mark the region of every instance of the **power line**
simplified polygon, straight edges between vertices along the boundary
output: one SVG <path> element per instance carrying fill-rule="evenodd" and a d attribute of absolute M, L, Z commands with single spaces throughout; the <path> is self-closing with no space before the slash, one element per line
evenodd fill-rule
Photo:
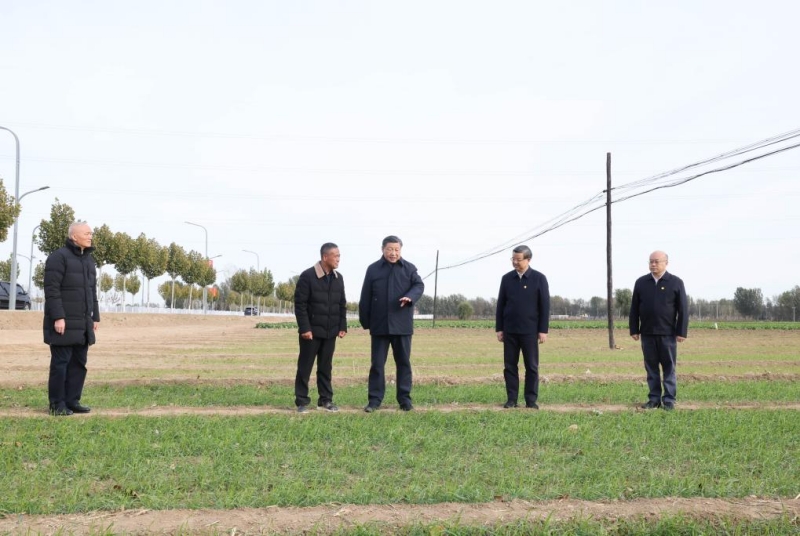
<path fill-rule="evenodd" d="M 789 146 L 760 155 L 746 159 L 736 163 L 697 174 L 693 176 L 676 181 L 672 183 L 654 187 L 639 193 L 629 195 L 612 201 L 612 203 L 622 202 L 660 189 L 670 188 L 687 183 L 703 176 L 729 170 L 751 162 L 755 161 L 796 148 L 800 147 L 800 143 Z"/>
<path fill-rule="evenodd" d="M 439 271 L 455 268 L 476 262 L 503 252 L 512 244 L 534 239 L 582 218 L 604 207 L 606 202 L 581 211 L 582 208 L 589 207 L 605 197 L 605 192 L 600 192 L 565 212 L 503 243 L 458 263 L 438 268 Z M 619 190 L 631 188 L 640 188 L 654 183 L 689 169 L 715 162 L 767 147 L 796 138 L 800 136 L 800 129 L 796 129 L 713 157 L 644 179 L 623 185 L 611 190 Z M 611 200 L 611 204 L 623 202 L 656 190 L 680 186 L 703 176 L 728 170 L 771 156 L 800 147 L 798 143 L 742 160 L 735 163 L 699 173 L 692 176 L 650 188 L 644 191 Z M 551 222 L 555 222 L 540 231 L 527 235 L 527 233 L 545 226 Z M 436 271 L 434 270 L 422 279 L 426 279 Z"/>
<path fill-rule="evenodd" d="M 612 189 L 618 190 L 638 187 L 700 166 L 705 165 L 750 152 L 792 139 L 800 136 L 800 129 L 796 129 L 779 135 L 764 139 L 719 155 L 672 170 L 655 175 L 651 177 L 627 183 Z"/>

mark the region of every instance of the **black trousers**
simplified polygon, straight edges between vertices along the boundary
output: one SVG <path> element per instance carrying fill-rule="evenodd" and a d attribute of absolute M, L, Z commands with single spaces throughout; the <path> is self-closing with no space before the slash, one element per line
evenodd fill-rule
<path fill-rule="evenodd" d="M 520 350 L 522 354 L 525 371 L 525 378 L 524 397 L 526 405 L 530 405 L 536 403 L 538 399 L 539 377 L 539 359 L 538 334 L 513 334 L 504 332 L 503 340 L 504 354 L 504 376 L 508 401 L 517 402 L 519 389 L 519 372 L 518 367 Z"/>
<path fill-rule="evenodd" d="M 77 405 L 80 401 L 87 372 L 86 366 L 87 362 L 88 344 L 76 346 L 50 346 L 51 357 L 48 386 L 50 408 L 66 407 Z"/>
<path fill-rule="evenodd" d="M 411 404 L 412 374 L 410 359 L 412 335 L 388 335 L 384 336 L 371 336 L 371 366 L 369 374 L 368 387 L 369 405 L 379 407 L 383 400 L 385 392 L 385 366 L 388 356 L 388 350 L 391 345 L 397 372 L 397 400 L 399 404 Z"/>
<path fill-rule="evenodd" d="M 676 370 L 677 352 L 677 340 L 675 336 L 648 335 L 640 335 L 649 392 L 649 401 L 668 404 L 674 404 L 676 400 L 677 382 Z"/>
<path fill-rule="evenodd" d="M 295 404 L 298 406 L 310 404 L 311 400 L 309 396 L 309 382 L 312 369 L 316 359 L 317 365 L 317 375 L 318 405 L 322 405 L 333 400 L 332 378 L 332 363 L 337 338 L 314 338 L 310 340 L 299 337 L 299 352 L 297 370 L 295 382 Z"/>

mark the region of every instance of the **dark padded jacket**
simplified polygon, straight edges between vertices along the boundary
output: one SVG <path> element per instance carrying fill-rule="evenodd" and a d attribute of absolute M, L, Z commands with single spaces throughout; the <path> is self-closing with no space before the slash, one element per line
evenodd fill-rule
<path fill-rule="evenodd" d="M 502 277 L 497 303 L 496 316 L 496 332 L 504 332 L 521 335 L 535 335 L 539 333 L 548 333 L 550 310 L 550 298 L 548 281 L 543 274 L 529 267 L 521 278 L 515 270 L 507 273 Z"/>
<path fill-rule="evenodd" d="M 343 279 L 340 273 L 335 270 L 327 277 L 319 262 L 302 273 L 297 281 L 294 299 L 295 303 L 295 312 L 299 333 L 312 332 L 314 338 L 332 338 L 337 337 L 339 332 L 347 330 L 346 307 L 346 299 Z"/>
<path fill-rule="evenodd" d="M 678 277 L 665 271 L 657 285 L 651 273 L 641 277 L 634 284 L 629 320 L 629 326 L 630 334 L 676 336 L 687 337 L 688 327 L 688 302 L 683 281 Z"/>
<path fill-rule="evenodd" d="M 366 272 L 359 303 L 359 319 L 363 329 L 369 329 L 371 335 L 413 335 L 413 318 L 414 306 L 424 293 L 424 284 L 414 265 L 401 257 L 396 263 L 391 263 L 383 258 L 370 265 Z M 399 299 L 403 297 L 411 298 L 412 303 L 401 307 Z"/>
<path fill-rule="evenodd" d="M 91 253 L 95 248 L 90 247 L 83 250 L 68 238 L 65 246 L 50 254 L 45 262 L 44 286 L 45 302 L 43 328 L 45 344 L 57 346 L 65 346 L 95 344 L 94 323 L 100 321 L 96 282 L 96 265 Z M 54 321 L 65 318 L 66 326 L 64 334 L 60 335 L 54 331 Z"/>

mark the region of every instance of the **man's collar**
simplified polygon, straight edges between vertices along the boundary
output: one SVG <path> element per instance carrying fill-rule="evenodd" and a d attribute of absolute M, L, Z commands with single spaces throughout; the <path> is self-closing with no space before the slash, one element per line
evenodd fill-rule
<path fill-rule="evenodd" d="M 652 273 L 650 274 L 653 279 L 659 281 L 663 279 L 668 279 L 669 277 L 669 273 L 670 272 L 666 271 L 662 273 L 660 277 L 658 277 L 654 274 Z"/>
<path fill-rule="evenodd" d="M 318 261 L 314 266 L 315 271 L 315 275 L 316 275 L 319 280 L 327 275 L 324 269 L 321 264 L 321 261 Z M 338 278 L 338 274 L 336 270 L 332 270 L 333 275 Z"/>
<path fill-rule="evenodd" d="M 92 252 L 95 250 L 94 246 L 90 246 L 85 248 L 82 248 L 77 244 L 70 238 L 67 238 L 65 245 L 71 249 L 77 254 L 81 255 Z"/>
<path fill-rule="evenodd" d="M 386 258 L 382 256 L 381 259 L 384 263 L 389 264 L 396 264 L 402 266 L 404 265 L 402 256 L 400 259 L 399 259 L 394 263 L 390 263 Z"/>

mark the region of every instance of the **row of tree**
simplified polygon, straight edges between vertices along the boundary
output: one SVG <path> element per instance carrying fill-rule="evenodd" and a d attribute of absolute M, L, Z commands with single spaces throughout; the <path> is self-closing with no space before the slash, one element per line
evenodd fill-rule
<path fill-rule="evenodd" d="M 237 271 L 220 284 L 209 288 L 212 309 L 233 310 L 241 310 L 245 307 L 245 303 L 260 306 L 273 306 L 277 302 L 274 296 L 275 288 L 272 273 L 268 270 L 258 271 L 253 269 L 247 270 L 241 270 Z M 158 291 L 168 307 L 191 308 L 192 293 L 191 285 L 180 283 L 171 285 L 168 281 L 158 287 Z"/>
<path fill-rule="evenodd" d="M 261 304 L 271 297 L 274 302 L 276 289 L 285 301 L 293 300 L 295 278 L 275 288 L 272 273 L 268 270 L 240 270 L 233 274 L 220 286 L 215 285 L 217 273 L 211 262 L 195 250 L 188 251 L 174 242 L 167 247 L 141 233 L 136 239 L 123 232 L 114 232 L 105 224 L 94 228 L 93 245 L 93 256 L 98 267 L 98 288 L 102 298 L 112 303 L 126 303 L 126 294 L 136 295 L 143 286 L 137 275 L 147 282 L 147 301 L 149 305 L 149 285 L 152 280 L 167 273 L 171 280 L 159 286 L 158 291 L 168 307 L 194 308 L 201 305 L 197 300 L 201 289 L 208 287 L 212 303 L 220 308 L 244 308 L 244 302 Z M 50 210 L 50 219 L 41 221 L 34 243 L 47 256 L 64 245 L 69 227 L 76 220 L 73 208 L 57 199 Z M 7 231 L 19 213 L 20 206 L 6 193 L 0 179 L 0 241 L 7 239 Z M 34 269 L 33 282 L 37 288 L 43 289 L 44 263 L 40 262 Z M 0 262 L 0 279 L 9 280 L 11 261 Z M 116 271 L 115 277 L 103 272 L 103 268 L 112 266 Z M 141 302 L 145 301 L 144 291 Z"/>
<path fill-rule="evenodd" d="M 122 293 L 123 303 L 125 293 L 135 295 L 140 288 L 137 272 L 148 282 L 148 297 L 150 280 L 168 273 L 174 283 L 179 276 L 188 285 L 190 294 L 195 286 L 203 287 L 214 284 L 217 274 L 210 262 L 201 254 L 195 250 L 188 251 L 174 242 L 167 246 L 160 245 L 155 239 L 149 238 L 143 233 L 134 238 L 123 232 L 114 232 L 105 224 L 94 228 L 93 244 L 94 248 L 93 255 L 99 270 L 98 287 L 102 294 L 114 289 Z M 76 220 L 74 210 L 69 205 L 61 203 L 57 199 L 50 211 L 50 219 L 41 221 L 34 243 L 47 256 L 64 245 L 70 225 Z M 39 289 L 43 287 L 44 263 L 40 262 L 36 267 L 33 276 L 33 282 Z M 3 227 L 7 218 L 8 207 L 2 207 L 4 190 L 0 189 L 0 228 L 7 233 L 7 227 Z M 105 266 L 113 266 L 117 276 L 113 278 L 102 271 Z M 0 271 L 10 272 L 10 261 L 6 269 L 0 262 Z"/>
<path fill-rule="evenodd" d="M 707 300 L 688 297 L 690 317 L 701 319 L 727 320 L 742 319 L 752 319 L 786 321 L 795 321 L 800 313 L 800 286 L 796 286 L 791 290 L 786 291 L 771 299 L 764 300 L 760 289 L 737 288 L 733 299 Z M 437 297 L 435 307 L 437 317 L 450 318 L 494 318 L 497 300 L 493 297 L 489 300 L 482 298 L 468 299 L 459 293 L 441 297 Z M 606 318 L 607 300 L 596 296 L 587 301 L 583 299 L 572 300 L 554 294 L 551 298 L 551 315 L 575 318 Z M 614 313 L 617 318 L 625 318 L 629 315 L 633 292 L 629 289 L 616 289 L 614 293 Z M 425 294 L 416 304 L 417 310 L 420 314 L 434 314 L 434 299 Z"/>
<path fill-rule="evenodd" d="M 134 238 L 123 232 L 114 232 L 105 224 L 94 229 L 94 257 L 99 269 L 98 286 L 103 297 L 113 303 L 124 303 L 126 294 L 136 295 L 142 287 L 137 273 L 147 282 L 147 301 L 149 305 L 149 285 L 151 280 L 167 273 L 172 280 L 159 286 L 158 292 L 169 308 L 192 308 L 202 306 L 197 301 L 201 289 L 208 286 L 213 308 L 240 311 L 246 303 L 261 306 L 287 305 L 291 308 L 298 275 L 276 285 L 269 270 L 238 270 L 219 285 L 215 285 L 217 274 L 211 262 L 195 250 L 188 251 L 174 242 L 165 247 L 143 233 Z M 706 300 L 689 297 L 690 316 L 698 318 L 721 319 L 737 318 L 794 321 L 800 309 L 800 285 L 765 300 L 760 288 L 737 288 L 732 299 Z M 50 212 L 50 219 L 41 221 L 35 243 L 46 256 L 64 245 L 70 224 L 76 220 L 74 210 L 57 199 Z M 435 306 L 437 316 L 467 318 L 473 317 L 490 318 L 495 315 L 496 299 L 468 299 L 460 294 L 438 297 Z M 551 297 L 551 315 L 604 318 L 607 299 L 595 296 L 588 300 L 578 299 L 572 300 L 556 295 Z M 20 211 L 20 206 L 6 191 L 0 178 L 0 242 L 7 239 L 9 230 Z M 632 295 L 631 289 L 616 289 L 614 293 L 614 308 L 616 316 L 625 318 L 629 313 Z M 419 314 L 434 314 L 434 299 L 425 294 L 416 305 Z M 38 289 L 43 287 L 44 264 L 40 262 L 35 269 L 33 280 Z M 0 262 L 0 280 L 10 280 L 11 258 Z M 113 266 L 116 272 L 114 277 L 102 272 L 105 266 Z M 348 302 L 348 310 L 354 312 L 358 310 L 357 302 Z"/>

